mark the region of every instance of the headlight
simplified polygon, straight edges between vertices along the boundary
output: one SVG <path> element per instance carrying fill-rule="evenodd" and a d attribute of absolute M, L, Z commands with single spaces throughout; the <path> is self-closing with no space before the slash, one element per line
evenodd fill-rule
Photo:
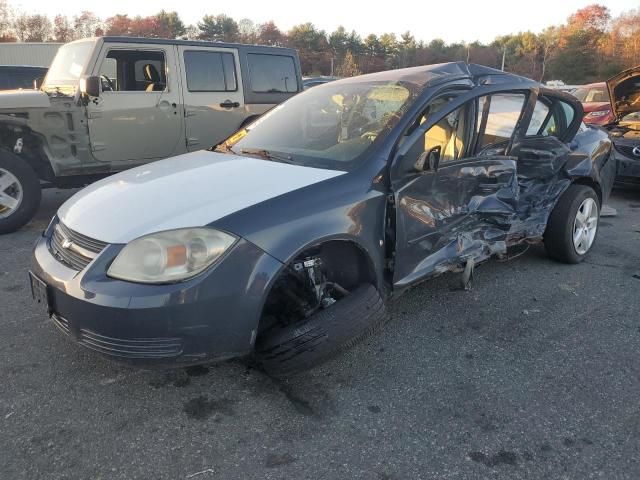
<path fill-rule="evenodd" d="M 603 110 L 599 111 L 593 111 L 588 113 L 588 116 L 595 117 L 601 117 L 610 114 L 610 110 Z"/>
<path fill-rule="evenodd" d="M 114 278 L 139 283 L 167 283 L 180 281 L 193 277 L 204 270 L 218 260 L 235 242 L 237 238 L 227 233 L 208 228 L 188 228 L 155 233 L 141 237 L 127 244 L 112 263 L 108 270 L 107 275 Z"/>

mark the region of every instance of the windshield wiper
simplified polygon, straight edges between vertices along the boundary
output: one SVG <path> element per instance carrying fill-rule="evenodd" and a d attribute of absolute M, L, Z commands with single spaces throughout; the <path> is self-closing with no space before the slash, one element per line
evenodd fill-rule
<path fill-rule="evenodd" d="M 225 142 L 222 143 L 214 146 L 209 149 L 212 151 L 223 153 L 231 153 L 237 155 L 239 154 L 230 146 Z"/>
<path fill-rule="evenodd" d="M 290 155 L 284 153 L 272 151 L 264 149 L 254 148 L 245 148 L 240 151 L 241 154 L 254 155 L 266 159 L 286 163 L 293 163 Z"/>

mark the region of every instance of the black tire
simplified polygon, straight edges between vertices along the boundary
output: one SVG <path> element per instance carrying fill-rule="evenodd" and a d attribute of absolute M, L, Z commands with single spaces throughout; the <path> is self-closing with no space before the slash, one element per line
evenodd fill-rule
<path fill-rule="evenodd" d="M 5 217 L 0 212 L 0 234 L 13 232 L 29 222 L 33 217 L 37 211 L 41 200 L 41 187 L 35 172 L 30 166 L 17 156 L 7 151 L 0 150 L 0 168 L 7 171 L 17 178 L 23 193 L 22 200 L 17 209 Z"/>
<path fill-rule="evenodd" d="M 256 347 L 256 358 L 260 366 L 270 375 L 285 376 L 314 367 L 369 336 L 382 326 L 387 318 L 385 304 L 377 289 L 371 283 L 359 287 L 333 305 L 295 324 L 270 331 L 265 335 L 259 338 Z"/>
<path fill-rule="evenodd" d="M 596 240 L 598 230 L 600 207 L 599 199 L 595 191 L 589 186 L 573 184 L 563 193 L 549 218 L 544 236 L 544 242 L 547 253 L 551 258 L 565 263 L 574 264 L 580 263 L 588 254 Z M 586 252 L 580 254 L 574 245 L 573 238 L 574 224 L 578 210 L 587 197 L 593 199 L 597 208 L 598 219 L 596 223 L 596 230 L 594 239 Z"/>

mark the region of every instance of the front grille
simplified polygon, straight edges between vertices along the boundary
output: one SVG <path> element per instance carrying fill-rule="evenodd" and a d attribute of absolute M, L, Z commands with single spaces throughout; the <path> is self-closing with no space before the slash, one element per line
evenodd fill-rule
<path fill-rule="evenodd" d="M 163 358 L 179 356 L 182 352 L 183 348 L 183 341 L 179 338 L 160 338 L 138 339 L 132 340 L 109 337 L 101 335 L 86 329 L 81 329 L 78 341 L 81 345 L 104 354 L 109 355 L 130 358 Z"/>
<path fill-rule="evenodd" d="M 52 320 L 55 326 L 67 335 L 70 335 L 69 324 L 67 319 L 55 313 L 53 313 L 51 317 Z"/>
<path fill-rule="evenodd" d="M 615 146 L 618 151 L 624 155 L 628 157 L 633 158 L 640 160 L 640 156 L 634 154 L 633 152 L 634 148 L 638 147 L 639 145 L 618 145 L 616 144 Z"/>
<path fill-rule="evenodd" d="M 57 260 L 69 267 L 79 271 L 85 268 L 107 245 L 107 243 L 90 238 L 72 230 L 65 226 L 62 222 L 58 222 L 54 228 L 49 247 L 51 252 Z"/>

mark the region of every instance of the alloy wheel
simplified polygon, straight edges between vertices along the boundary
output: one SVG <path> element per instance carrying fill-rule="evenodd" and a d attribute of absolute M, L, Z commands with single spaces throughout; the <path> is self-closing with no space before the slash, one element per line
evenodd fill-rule
<path fill-rule="evenodd" d="M 579 255 L 583 255 L 587 253 L 591 247 L 595 238 L 598 225 L 598 207 L 594 198 L 586 198 L 579 207 L 574 221 L 573 232 L 573 242 L 575 250 Z"/>
<path fill-rule="evenodd" d="M 0 168 L 0 218 L 6 218 L 13 214 L 21 205 L 23 198 L 23 189 L 21 184 L 17 177 L 9 171 L 2 168 Z"/>

